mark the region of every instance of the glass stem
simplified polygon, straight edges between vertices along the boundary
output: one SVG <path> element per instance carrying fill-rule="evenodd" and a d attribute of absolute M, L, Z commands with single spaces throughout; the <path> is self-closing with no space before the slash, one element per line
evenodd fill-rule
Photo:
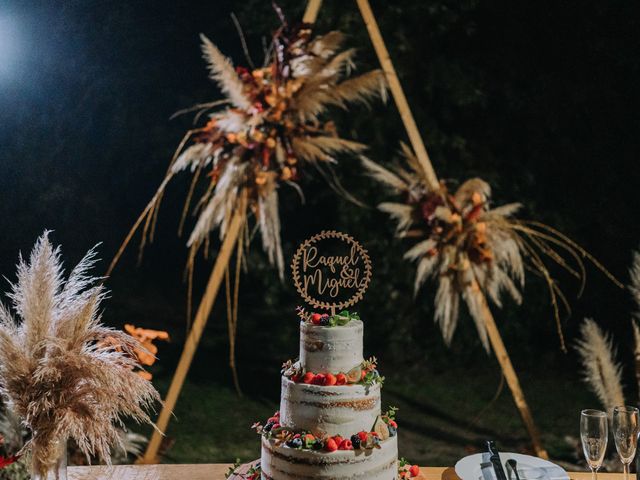
<path fill-rule="evenodd" d="M 597 480 L 597 469 L 595 468 L 591 468 L 592 478 L 592 480 Z"/>
<path fill-rule="evenodd" d="M 623 476 L 624 480 L 629 480 L 629 464 L 627 463 L 623 463 Z"/>

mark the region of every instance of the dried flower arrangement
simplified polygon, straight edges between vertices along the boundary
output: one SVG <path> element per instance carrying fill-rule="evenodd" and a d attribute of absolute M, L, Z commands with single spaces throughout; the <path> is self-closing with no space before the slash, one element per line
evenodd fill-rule
<path fill-rule="evenodd" d="M 525 270 L 529 269 L 544 278 L 548 286 L 562 349 L 565 345 L 560 320 L 559 302 L 570 312 L 569 303 L 550 273 L 544 259 L 549 259 L 579 279 L 582 289 L 585 279 L 584 257 L 589 260 L 615 283 L 622 286 L 596 259 L 573 241 L 558 231 L 540 222 L 517 220 L 512 217 L 522 206 L 517 202 L 494 208 L 490 207 L 491 188 L 485 181 L 475 178 L 465 181 L 452 193 L 443 181 L 436 187 L 430 184 L 422 166 L 409 148 L 402 144 L 402 150 L 409 169 L 398 168 L 393 172 L 364 157 L 362 161 L 369 174 L 403 198 L 401 203 L 380 203 L 379 208 L 390 215 L 397 223 L 397 236 L 401 238 L 418 239 L 417 243 L 405 253 L 405 258 L 416 263 L 415 294 L 428 278 L 437 278 L 438 288 L 435 298 L 435 321 L 439 324 L 445 343 L 450 344 L 457 325 L 461 297 L 466 303 L 483 345 L 489 351 L 489 343 L 481 308 L 473 291 L 479 289 L 498 306 L 502 306 L 501 295 L 505 290 L 518 304 L 522 300 L 519 288 L 524 286 Z"/>
<path fill-rule="evenodd" d="M 96 456 L 109 463 L 112 446 L 123 447 L 121 429 L 125 416 L 139 422 L 152 423 L 146 412 L 160 398 L 153 385 L 133 371 L 139 367 L 134 351 L 141 348 L 140 342 L 124 332 L 108 328 L 100 322 L 99 305 L 105 294 L 104 287 L 88 274 L 95 261 L 95 251 L 91 250 L 64 280 L 59 248 L 52 247 L 46 231 L 37 241 L 27 262 L 20 256 L 16 281 L 9 294 L 18 322 L 8 307 L 0 306 L 0 391 L 8 406 L 22 421 L 32 436 L 23 449 L 32 452 L 33 473 L 42 475 L 57 463 L 61 445 L 66 445 L 67 439 L 73 440 L 87 457 Z"/>
<path fill-rule="evenodd" d="M 581 336 L 576 345 L 576 349 L 580 357 L 584 370 L 584 379 L 598 398 L 607 411 L 615 406 L 626 404 L 622 384 L 623 366 L 617 359 L 618 355 L 612 337 L 601 329 L 594 320 L 586 318 L 581 328 Z M 640 252 L 634 253 L 630 276 L 631 282 L 628 288 L 638 309 L 631 320 L 634 341 L 635 373 L 637 383 L 640 387 Z"/>
<path fill-rule="evenodd" d="M 275 34 L 263 67 L 250 69 L 234 66 L 207 37 L 201 35 L 204 57 L 208 63 L 211 79 L 216 82 L 227 99 L 200 105 L 186 111 L 199 110 L 196 120 L 213 107 L 227 105 L 224 109 L 210 113 L 208 122 L 203 126 L 188 131 L 179 146 L 160 187 L 135 224 L 113 262 L 113 266 L 137 229 L 144 223 L 141 250 L 148 239 L 152 241 L 158 210 L 166 185 L 179 171 L 190 170 L 193 174 L 192 184 L 186 199 L 180 224 L 180 232 L 190 209 L 197 220 L 186 245 L 190 248 L 188 268 L 192 272 L 194 258 L 201 246 L 207 246 L 211 231 L 217 229 L 222 239 L 243 195 L 247 196 L 247 206 L 254 215 L 268 258 L 283 277 L 284 265 L 280 236 L 280 221 L 278 209 L 278 187 L 283 184 L 291 186 L 303 196 L 299 181 L 308 167 L 315 167 L 335 187 L 344 192 L 330 170 L 339 154 L 352 154 L 360 152 L 365 148 L 363 144 L 340 137 L 333 122 L 322 118 L 330 106 L 345 108 L 351 103 L 367 103 L 372 97 L 385 95 L 385 78 L 379 69 L 348 79 L 353 67 L 354 49 L 339 51 L 345 36 L 337 31 L 313 38 L 309 24 L 289 24 L 277 7 L 282 25 Z M 192 210 L 191 205 L 196 185 L 201 180 L 207 186 Z"/>

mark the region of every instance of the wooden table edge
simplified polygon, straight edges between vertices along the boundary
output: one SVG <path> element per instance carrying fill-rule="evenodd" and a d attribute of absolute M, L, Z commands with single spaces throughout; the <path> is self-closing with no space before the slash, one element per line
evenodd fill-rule
<path fill-rule="evenodd" d="M 69 480 L 213 480 L 224 479 L 231 464 L 162 464 L 158 465 L 128 465 L 114 466 L 68 467 Z M 421 476 L 426 480 L 455 480 L 457 477 L 452 467 L 421 467 Z M 571 480 L 591 480 L 591 472 L 568 472 Z M 622 473 L 600 473 L 598 476 L 599 480 L 622 480 Z M 630 475 L 630 480 L 635 480 L 635 475 Z"/>

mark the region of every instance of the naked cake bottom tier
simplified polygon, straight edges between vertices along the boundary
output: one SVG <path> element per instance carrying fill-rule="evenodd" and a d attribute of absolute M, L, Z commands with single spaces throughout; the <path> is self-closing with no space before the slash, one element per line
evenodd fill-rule
<path fill-rule="evenodd" d="M 261 458 L 262 480 L 310 480 L 314 479 L 329 480 L 396 480 L 398 475 L 397 460 L 397 437 L 392 437 L 380 443 L 380 449 L 362 450 L 340 450 L 330 453 L 290 448 L 283 445 L 276 446 L 274 441 L 262 438 L 262 451 Z"/>

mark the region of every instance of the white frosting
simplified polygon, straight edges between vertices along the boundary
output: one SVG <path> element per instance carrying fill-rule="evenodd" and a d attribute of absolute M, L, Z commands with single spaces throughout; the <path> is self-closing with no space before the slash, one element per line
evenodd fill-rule
<path fill-rule="evenodd" d="M 319 437 L 339 435 L 347 438 L 361 431 L 371 431 L 375 421 L 381 412 L 381 393 L 379 383 L 371 386 L 356 385 L 334 386 L 320 386 L 295 383 L 283 376 L 281 386 L 280 423 L 285 426 L 297 431 L 303 430 L 308 431 Z"/>
<path fill-rule="evenodd" d="M 262 438 L 262 451 L 261 458 L 262 480 L 310 480 L 314 479 L 335 480 L 396 480 L 398 472 L 397 467 L 397 437 L 391 437 L 381 443 L 381 449 L 361 450 L 339 450 L 331 453 L 296 449 L 290 448 L 283 445 L 277 447 L 274 441 Z"/>
<path fill-rule="evenodd" d="M 363 362 L 363 323 L 359 320 L 352 320 L 345 326 L 328 327 L 315 325 L 304 322 L 300 322 L 300 361 L 303 368 L 314 373 L 332 373 L 347 372 Z"/>

